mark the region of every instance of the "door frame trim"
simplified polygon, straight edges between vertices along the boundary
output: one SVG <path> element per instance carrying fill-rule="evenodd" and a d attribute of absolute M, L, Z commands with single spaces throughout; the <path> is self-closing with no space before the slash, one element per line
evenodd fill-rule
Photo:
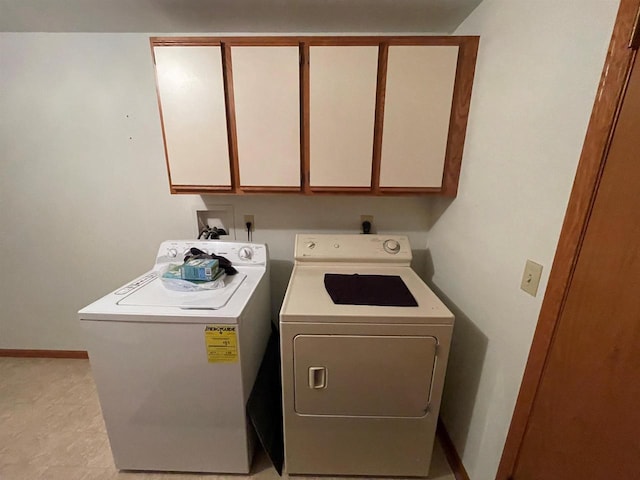
<path fill-rule="evenodd" d="M 495 480 L 509 480 L 514 472 L 535 399 L 544 371 L 558 321 L 563 311 L 586 231 L 607 156 L 610 142 L 635 56 L 635 52 L 628 46 L 640 5 L 640 0 L 621 0 L 582 150 L 546 290 L 510 426 Z"/>

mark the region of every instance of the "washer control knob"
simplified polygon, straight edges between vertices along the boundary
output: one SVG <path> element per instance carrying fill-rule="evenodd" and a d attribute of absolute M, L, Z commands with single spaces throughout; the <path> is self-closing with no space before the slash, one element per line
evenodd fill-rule
<path fill-rule="evenodd" d="M 169 248 L 167 253 L 169 257 L 174 258 L 177 256 L 177 249 L 173 248 Z"/>
<path fill-rule="evenodd" d="M 392 254 L 396 254 L 399 253 L 400 249 L 400 245 L 398 241 L 390 239 L 384 241 L 383 246 L 384 250 L 388 253 Z"/>
<path fill-rule="evenodd" d="M 314 249 L 316 245 L 316 243 L 312 241 L 308 242 L 307 242 L 305 246 L 309 249 Z"/>
<path fill-rule="evenodd" d="M 238 253 L 238 257 L 243 260 L 251 260 L 253 256 L 253 250 L 249 247 L 243 247 L 239 249 Z"/>

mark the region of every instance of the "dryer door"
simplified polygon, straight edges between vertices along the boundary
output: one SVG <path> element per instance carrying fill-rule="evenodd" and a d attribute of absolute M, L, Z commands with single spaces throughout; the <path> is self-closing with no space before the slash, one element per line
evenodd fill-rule
<path fill-rule="evenodd" d="M 409 417 L 423 417 L 428 411 L 432 379 L 435 365 L 437 340 L 431 336 L 360 336 L 338 335 L 299 335 L 294 338 L 295 407 L 296 413 L 314 415 Z"/>

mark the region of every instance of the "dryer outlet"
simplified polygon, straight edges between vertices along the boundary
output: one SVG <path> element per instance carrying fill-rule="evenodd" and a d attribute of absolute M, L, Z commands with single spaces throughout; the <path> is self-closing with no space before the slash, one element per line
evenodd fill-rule
<path fill-rule="evenodd" d="M 244 215 L 244 221 L 245 227 L 247 224 L 251 224 L 251 230 L 249 231 L 254 231 L 255 229 L 255 224 L 254 215 Z"/>

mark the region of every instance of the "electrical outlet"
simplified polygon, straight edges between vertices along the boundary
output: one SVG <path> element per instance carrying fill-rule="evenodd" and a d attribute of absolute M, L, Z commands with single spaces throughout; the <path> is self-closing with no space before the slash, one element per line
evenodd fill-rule
<path fill-rule="evenodd" d="M 527 259 L 521 283 L 521 289 L 526 292 L 535 297 L 537 293 L 538 288 L 541 277 L 543 266 L 537 263 Z"/>
<path fill-rule="evenodd" d="M 245 228 L 247 223 L 251 223 L 251 231 L 253 232 L 255 229 L 255 225 L 254 216 L 252 215 L 244 215 L 244 220 Z"/>
<path fill-rule="evenodd" d="M 362 233 L 367 234 L 372 233 L 373 229 L 373 216 L 371 215 L 361 215 L 360 218 L 360 228 L 362 229 Z M 364 224 L 365 222 L 369 222 L 368 231 L 365 229 Z"/>

